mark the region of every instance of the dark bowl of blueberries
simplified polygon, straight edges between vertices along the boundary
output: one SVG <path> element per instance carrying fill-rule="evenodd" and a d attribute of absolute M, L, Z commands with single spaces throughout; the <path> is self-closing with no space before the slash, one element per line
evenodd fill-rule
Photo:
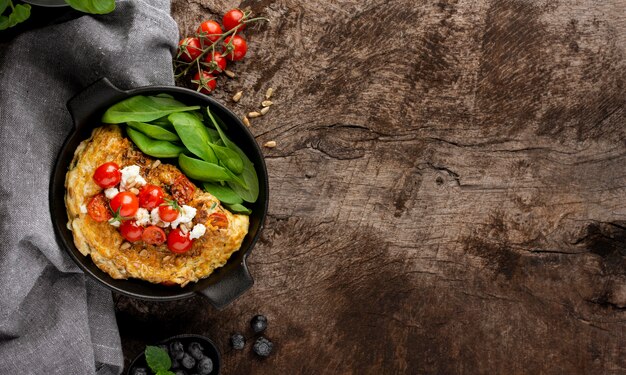
<path fill-rule="evenodd" d="M 182 334 L 167 339 L 154 346 L 149 346 L 132 361 L 128 369 L 127 375 L 148 375 L 155 374 L 160 370 L 164 371 L 169 370 L 172 374 L 179 375 L 218 375 L 220 372 L 220 364 L 221 360 L 220 353 L 216 345 L 208 338 L 204 336 L 192 334 Z"/>

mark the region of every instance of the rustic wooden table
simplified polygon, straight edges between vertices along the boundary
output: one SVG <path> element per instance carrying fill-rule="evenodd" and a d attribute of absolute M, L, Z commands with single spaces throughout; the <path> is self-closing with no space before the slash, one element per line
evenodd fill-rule
<path fill-rule="evenodd" d="M 246 32 L 250 40 L 249 58 L 233 66 L 237 79 L 220 79 L 218 98 L 226 102 L 235 91 L 244 90 L 243 100 L 227 105 L 241 115 L 256 108 L 268 86 L 277 89 L 270 114 L 254 121 L 251 128 L 260 143 L 275 139 L 277 148 L 265 151 L 272 189 L 269 216 L 263 236 L 248 260 L 256 286 L 225 310 L 217 312 L 201 298 L 171 303 L 148 303 L 116 296 L 118 318 L 127 361 L 148 342 L 183 332 L 204 333 L 217 341 L 223 350 L 223 374 L 457 374 L 609 374 L 626 373 L 626 0 L 531 1 L 523 0 L 474 1 L 356 0 L 266 0 L 242 2 L 273 22 Z M 250 317 L 259 312 L 269 316 L 268 335 L 277 346 L 268 360 L 258 361 L 249 349 L 236 353 L 228 349 L 229 334 L 247 329 Z M 239 2 L 212 0 L 174 0 L 173 11 L 183 34 L 190 34 L 201 19 L 216 18 Z"/>

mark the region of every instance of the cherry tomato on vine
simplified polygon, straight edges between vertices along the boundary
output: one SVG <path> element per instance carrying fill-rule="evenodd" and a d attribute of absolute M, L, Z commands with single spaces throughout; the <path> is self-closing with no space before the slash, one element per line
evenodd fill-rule
<path fill-rule="evenodd" d="M 133 193 L 129 192 L 119 192 L 110 202 L 110 206 L 113 212 L 117 214 L 122 217 L 126 218 L 133 217 L 136 213 L 139 207 L 139 200 Z"/>
<path fill-rule="evenodd" d="M 139 241 L 142 237 L 143 231 L 143 227 L 137 225 L 135 221 L 128 220 L 122 222 L 119 228 L 121 234 L 123 238 L 130 242 L 134 242 Z"/>
<path fill-rule="evenodd" d="M 177 219 L 180 213 L 179 208 L 171 204 L 164 204 L 160 206 L 159 207 L 159 216 L 163 221 L 167 222 L 171 222 Z"/>
<path fill-rule="evenodd" d="M 216 80 L 214 76 L 210 74 L 205 71 L 202 71 L 202 78 L 200 75 L 200 71 L 196 73 L 192 81 L 194 83 L 195 83 L 200 92 L 208 94 L 215 90 L 216 86 Z"/>
<path fill-rule="evenodd" d="M 213 42 L 217 41 L 220 37 L 222 33 L 222 29 L 218 22 L 212 20 L 208 20 L 201 23 L 197 30 L 198 39 L 199 38 Z"/>
<path fill-rule="evenodd" d="M 121 174 L 119 166 L 113 162 L 106 162 L 97 168 L 94 173 L 93 178 L 97 185 L 103 188 L 110 188 L 116 186 L 120 182 L 121 178 Z"/>
<path fill-rule="evenodd" d="M 193 244 L 193 240 L 191 240 L 188 233 L 184 234 L 180 228 L 176 228 L 171 231 L 168 236 L 167 241 L 167 245 L 170 251 L 174 253 L 179 254 L 184 253 L 190 250 Z"/>
<path fill-rule="evenodd" d="M 238 61 L 243 59 L 247 52 L 247 43 L 245 39 L 238 35 L 226 37 L 224 41 L 225 46 L 222 52 L 228 60 L 234 61 Z"/>
<path fill-rule="evenodd" d="M 153 225 L 145 228 L 141 237 L 144 242 L 151 245 L 159 245 L 165 242 L 167 238 L 165 233 L 163 229 Z"/>
<path fill-rule="evenodd" d="M 206 72 L 213 75 L 218 74 L 222 72 L 226 69 L 227 63 L 227 59 L 219 52 L 213 52 L 205 54 L 205 62 Z"/>
<path fill-rule="evenodd" d="M 202 54 L 201 44 L 198 38 L 187 37 L 183 39 L 179 42 L 179 50 L 177 58 L 183 61 L 187 62 L 191 62 L 195 59 Z"/>
<path fill-rule="evenodd" d="M 163 191 L 159 186 L 148 184 L 142 188 L 138 196 L 139 202 L 139 206 L 148 210 L 151 210 L 157 207 L 164 202 L 164 195 Z"/>
<path fill-rule="evenodd" d="M 107 206 L 106 201 L 106 197 L 102 194 L 98 194 L 91 199 L 87 205 L 87 210 L 90 217 L 95 221 L 99 222 L 103 222 L 113 218 Z"/>
<path fill-rule="evenodd" d="M 244 13 L 239 9 L 232 9 L 226 13 L 223 17 L 222 22 L 225 30 L 228 31 L 236 27 L 240 24 L 243 25 L 238 30 L 242 30 L 246 27 L 242 22 L 244 18 Z"/>

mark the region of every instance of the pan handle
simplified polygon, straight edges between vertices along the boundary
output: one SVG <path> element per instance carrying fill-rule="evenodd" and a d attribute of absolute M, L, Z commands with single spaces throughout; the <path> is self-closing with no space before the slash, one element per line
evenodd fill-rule
<path fill-rule="evenodd" d="M 90 118 L 88 117 L 103 106 L 110 105 L 126 97 L 126 93 L 115 86 L 106 78 L 101 78 L 88 86 L 73 97 L 67 103 L 67 107 L 72 117 L 75 127 L 77 128 Z"/>
<path fill-rule="evenodd" d="M 253 285 L 254 281 L 250 274 L 247 266 L 245 260 L 229 273 L 216 284 L 197 292 L 208 298 L 209 301 L 216 309 L 221 310 L 241 295 Z"/>

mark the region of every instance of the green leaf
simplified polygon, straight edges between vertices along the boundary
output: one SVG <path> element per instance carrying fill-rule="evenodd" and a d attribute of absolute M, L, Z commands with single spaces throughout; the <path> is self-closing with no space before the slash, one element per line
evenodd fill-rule
<path fill-rule="evenodd" d="M 221 146 L 218 146 L 214 144 L 208 143 L 217 157 L 221 163 L 235 174 L 241 174 L 243 170 L 243 162 L 241 158 L 237 152 L 229 148 Z"/>
<path fill-rule="evenodd" d="M 144 153 L 150 156 L 161 158 L 176 158 L 186 150 L 182 147 L 167 141 L 153 139 L 138 131 L 131 128 L 127 128 L 126 133 L 136 146 Z"/>
<path fill-rule="evenodd" d="M 225 205 L 231 212 L 235 213 L 239 213 L 247 215 L 250 215 L 252 212 L 252 210 L 240 204 L 227 204 Z"/>
<path fill-rule="evenodd" d="M 163 349 L 159 347 L 153 346 L 146 346 L 145 352 L 146 362 L 153 372 L 166 371 L 170 369 L 171 365 L 171 360 L 167 352 Z"/>
<path fill-rule="evenodd" d="M 65 0 L 65 2 L 73 8 L 80 11 L 85 13 L 96 14 L 106 14 L 112 12 L 115 8 L 115 0 Z"/>
<path fill-rule="evenodd" d="M 193 154 L 207 162 L 217 164 L 218 162 L 218 158 L 212 149 L 208 145 L 210 137 L 206 128 L 200 120 L 192 114 L 183 112 L 185 113 L 173 113 L 168 118 L 175 128 L 178 135 L 187 149 Z"/>
<path fill-rule="evenodd" d="M 216 144 L 217 141 L 221 142 L 221 140 L 219 134 L 215 129 L 207 128 L 207 131 L 209 135 L 210 141 L 211 143 Z M 219 143 L 218 145 L 220 145 Z"/>
<path fill-rule="evenodd" d="M 9 5 L 9 0 L 0 0 L 0 15 L 4 12 Z"/>
<path fill-rule="evenodd" d="M 141 122 L 136 122 L 132 121 L 127 123 L 128 126 L 143 133 L 148 136 L 154 139 L 175 142 L 181 140 L 176 133 L 173 133 L 157 125 L 154 125 Z"/>
<path fill-rule="evenodd" d="M 219 184 L 206 182 L 203 185 L 204 190 L 215 196 L 219 200 L 224 203 L 231 204 L 239 204 L 243 203 L 242 198 L 237 195 L 230 187 Z"/>
<path fill-rule="evenodd" d="M 156 120 L 173 113 L 197 110 L 199 106 L 187 106 L 170 98 L 161 98 L 138 95 L 119 102 L 110 107 L 104 114 L 101 122 L 115 124 L 124 123 L 132 121 L 145 122 Z"/>
<path fill-rule="evenodd" d="M 8 28 L 9 26 L 9 17 L 4 16 L 0 16 L 0 30 L 4 30 Z"/>
<path fill-rule="evenodd" d="M 187 177 L 201 181 L 208 182 L 227 181 L 232 179 L 232 178 L 227 169 L 215 164 L 189 157 L 183 154 L 180 154 L 178 159 L 180 168 Z"/>
<path fill-rule="evenodd" d="M 30 16 L 31 5 L 25 4 L 19 4 L 15 6 L 13 12 L 9 14 L 8 23 L 8 27 L 12 27 L 18 24 L 27 20 Z"/>

